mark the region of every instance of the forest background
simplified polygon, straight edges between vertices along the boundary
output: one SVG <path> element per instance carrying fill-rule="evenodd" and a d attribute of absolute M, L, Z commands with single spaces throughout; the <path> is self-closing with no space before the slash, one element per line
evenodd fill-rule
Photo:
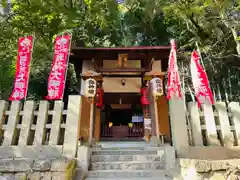
<path fill-rule="evenodd" d="M 20 36 L 29 35 L 34 33 L 35 39 L 29 86 L 27 99 L 42 100 L 47 93 L 47 81 L 53 57 L 53 43 L 57 34 L 67 31 L 72 33 L 72 44 L 80 44 L 85 47 L 108 47 L 131 46 L 145 46 L 168 45 L 172 38 L 176 40 L 178 49 L 177 55 L 182 85 L 188 101 L 194 98 L 189 68 L 192 49 L 197 48 L 201 53 L 202 61 L 203 65 L 207 72 L 211 87 L 216 98 L 216 100 L 239 101 L 240 95 L 240 0 L 124 0 L 27 0 L 2 0 L 0 11 L 0 99 L 8 99 L 13 87 L 15 72 L 15 68 L 17 53 L 17 41 Z M 75 73 L 73 64 L 69 64 L 67 76 L 67 86 L 66 91 L 70 94 L 74 94 L 79 92 L 79 84 Z"/>

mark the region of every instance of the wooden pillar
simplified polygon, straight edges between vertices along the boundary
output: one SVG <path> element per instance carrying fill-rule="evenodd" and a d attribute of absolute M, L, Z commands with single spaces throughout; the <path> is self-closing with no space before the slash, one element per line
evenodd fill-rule
<path fill-rule="evenodd" d="M 157 139 L 161 138 L 160 137 L 159 124 L 158 111 L 157 102 L 157 98 L 155 97 L 153 97 L 153 101 L 154 105 L 153 103 L 154 110 L 155 120 L 154 118 L 156 133 Z"/>
<path fill-rule="evenodd" d="M 149 96 L 150 102 L 150 107 L 152 127 L 152 137 L 153 141 L 155 139 L 158 144 L 160 136 L 161 135 L 165 135 L 170 136 L 170 128 L 168 118 L 168 105 L 166 101 L 162 101 L 166 97 L 162 96 L 157 99 L 156 97 L 153 97 L 151 87 L 150 88 Z M 155 77 L 157 77 L 163 80 L 164 74 L 163 72 L 151 72 L 144 75 L 147 75 L 143 78 L 149 80 L 150 80 Z M 159 103 L 165 106 L 159 106 Z"/>
<path fill-rule="evenodd" d="M 159 127 L 159 131 L 161 135 L 165 136 L 167 141 L 170 141 L 170 128 L 169 117 L 169 113 L 168 102 L 165 96 L 162 96 L 158 98 L 157 103 L 158 120 Z"/>
<path fill-rule="evenodd" d="M 88 113 L 90 114 L 89 127 L 88 142 L 90 146 L 94 144 L 95 144 L 96 140 L 95 137 L 96 139 L 96 127 L 98 132 L 100 128 L 100 126 L 96 126 L 96 112 L 97 110 L 95 102 L 95 97 L 90 100 L 91 101 L 90 110 Z M 99 81 L 102 81 L 102 76 L 100 75 L 96 75 L 95 77 L 95 75 L 90 73 L 86 73 L 83 77 L 84 80 L 91 78 L 92 78 L 97 81 L 97 85 Z M 98 138 L 99 140 L 99 137 Z"/>
<path fill-rule="evenodd" d="M 89 133 L 89 137 L 88 141 L 89 145 L 95 144 L 94 143 L 95 139 L 94 139 L 95 119 L 95 107 L 94 109 L 95 105 L 95 101 L 93 99 L 90 106 L 90 124 Z"/>
<path fill-rule="evenodd" d="M 98 141 L 99 143 L 101 131 L 101 107 L 96 107 L 96 103 L 95 105 L 95 112 L 94 116 L 95 120 L 94 131 L 94 137 L 97 143 Z M 102 88 L 102 77 L 99 78 L 95 80 L 97 80 L 97 88 Z"/>
<path fill-rule="evenodd" d="M 162 135 L 162 140 L 167 139 L 165 140 L 170 141 L 170 129 L 169 114 L 168 101 L 165 95 L 158 97 L 157 102 L 158 121 L 159 126 L 159 130 L 161 137 Z M 164 81 L 164 77 L 163 74 L 158 76 L 162 81 L 163 83 Z M 164 87 L 164 82 L 163 84 Z M 164 91 L 164 88 L 163 89 Z"/>
<path fill-rule="evenodd" d="M 80 132 L 79 137 L 82 137 L 84 141 L 87 141 L 89 136 L 90 120 L 90 109 L 91 103 L 87 98 L 83 96 L 82 98 L 81 115 L 82 117 L 80 123 Z"/>
<path fill-rule="evenodd" d="M 95 117 L 95 134 L 94 135 L 96 142 L 99 142 L 100 138 L 100 135 L 101 131 L 100 133 L 101 127 L 101 109 L 100 108 L 96 108 Z"/>
<path fill-rule="evenodd" d="M 149 94 L 150 102 L 150 110 L 151 114 L 152 130 L 152 143 L 157 144 L 161 143 L 160 142 L 159 139 L 159 135 L 158 120 L 157 106 L 156 102 L 156 98 L 154 97 L 153 96 L 151 92 L 151 86 L 150 88 Z"/>

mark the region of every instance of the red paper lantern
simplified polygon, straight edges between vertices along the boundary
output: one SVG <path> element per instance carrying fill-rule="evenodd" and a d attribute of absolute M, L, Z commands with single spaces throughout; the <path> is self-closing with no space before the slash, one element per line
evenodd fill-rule
<path fill-rule="evenodd" d="M 141 88 L 141 104 L 144 105 L 149 105 L 150 103 L 149 99 L 148 98 L 148 93 L 149 95 L 148 91 L 148 87 L 143 87 L 145 88 Z"/>
<path fill-rule="evenodd" d="M 97 88 L 96 97 L 96 106 L 100 108 L 103 106 L 103 93 L 104 93 L 102 88 Z"/>

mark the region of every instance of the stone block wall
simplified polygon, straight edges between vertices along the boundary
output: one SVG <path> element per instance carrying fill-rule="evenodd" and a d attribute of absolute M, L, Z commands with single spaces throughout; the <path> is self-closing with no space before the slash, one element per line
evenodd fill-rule
<path fill-rule="evenodd" d="M 55 101 L 53 107 L 50 107 L 49 101 L 40 101 L 40 103 L 29 101 L 22 103 L 18 101 L 13 101 L 10 105 L 5 101 L 0 100 L 0 179 L 38 180 L 42 179 L 47 180 L 67 180 L 73 179 L 75 175 L 76 163 L 78 147 L 78 140 L 80 129 L 79 123 L 81 119 L 81 96 L 77 95 L 69 96 L 69 99 L 67 109 L 64 109 L 63 102 L 61 101 Z"/>
<path fill-rule="evenodd" d="M 239 102 L 217 102 L 213 105 L 206 103 L 199 108 L 196 102 L 191 102 L 185 105 L 184 100 L 181 98 L 174 97 L 169 101 L 170 114 L 170 118 L 173 146 L 175 147 L 178 160 L 178 166 L 171 170 L 175 180 L 185 179 L 188 180 L 221 180 L 225 179 L 230 180 L 240 179 L 240 132 L 240 109 Z"/>
<path fill-rule="evenodd" d="M 186 159 L 179 159 L 179 162 L 181 170 L 182 177 L 185 179 L 193 180 L 197 179 L 202 180 L 206 179 L 211 180 L 235 180 L 240 178 L 240 159 L 224 160 L 206 160 L 192 159 L 188 159 L 184 158 Z"/>
<path fill-rule="evenodd" d="M 36 160 L 28 159 L 1 159 L 0 162 L 0 178 L 20 180 L 41 180 L 39 179 L 48 180 L 70 180 L 74 179 L 75 175 L 76 160 L 74 159 L 63 158 L 59 158 L 57 159 L 40 159 Z"/>

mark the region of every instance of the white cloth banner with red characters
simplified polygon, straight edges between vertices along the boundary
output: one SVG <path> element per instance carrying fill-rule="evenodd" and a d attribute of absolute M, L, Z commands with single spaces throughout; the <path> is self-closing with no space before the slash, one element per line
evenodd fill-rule
<path fill-rule="evenodd" d="M 64 89 L 65 85 L 65 75 L 67 70 L 68 62 L 69 51 L 71 40 L 71 35 L 69 34 L 64 34 L 66 35 L 57 36 L 55 40 L 54 58 L 53 61 L 51 71 L 48 80 L 48 94 L 46 98 L 49 100 L 58 100 L 63 98 Z"/>
<path fill-rule="evenodd" d="M 167 91 L 168 89 L 167 98 L 170 100 L 172 96 L 182 97 L 181 88 L 180 80 L 179 75 L 177 63 L 176 52 L 176 45 L 174 40 L 171 40 L 171 49 L 169 57 L 168 68 L 168 78 Z"/>
<path fill-rule="evenodd" d="M 196 50 L 194 50 L 191 57 L 191 62 L 190 66 L 192 79 L 194 89 L 196 98 L 197 100 L 199 108 L 200 106 L 200 105 L 206 102 L 210 102 L 212 105 L 214 102 L 212 92 L 209 86 L 209 83 L 206 72 L 204 70 L 199 61 L 200 59 L 200 58 Z"/>
<path fill-rule="evenodd" d="M 21 100 L 25 98 L 27 94 L 28 85 L 29 75 L 30 62 L 31 60 L 33 45 L 33 37 L 31 36 L 25 36 L 27 37 L 23 37 L 19 38 L 18 45 L 18 52 L 16 68 L 16 72 L 14 86 L 12 93 L 9 99 L 11 101 L 17 100 Z"/>

